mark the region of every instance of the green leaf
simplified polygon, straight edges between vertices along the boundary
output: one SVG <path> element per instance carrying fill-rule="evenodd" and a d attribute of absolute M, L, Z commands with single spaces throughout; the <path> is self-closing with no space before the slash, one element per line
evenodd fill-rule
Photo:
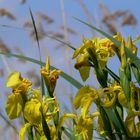
<path fill-rule="evenodd" d="M 95 30 L 103 35 L 109 39 L 113 42 L 115 43 L 115 45 L 119 47 L 121 43 L 110 35 L 103 31 L 89 24 L 88 23 L 81 20 L 77 18 L 74 18 L 77 20 L 82 23 L 86 25 L 94 30 Z"/>
<path fill-rule="evenodd" d="M 0 52 L 0 54 L 5 55 L 11 57 L 19 58 L 30 62 L 44 66 L 45 66 L 45 63 L 32 58 L 20 55 L 9 53 Z M 80 83 L 75 79 L 64 72 L 62 72 L 60 76 L 62 77 L 74 86 L 78 89 L 80 89 L 83 85 Z M 51 67 L 52 71 L 54 69 L 58 69 L 52 66 Z"/>
<path fill-rule="evenodd" d="M 126 74 L 126 70 L 121 67 L 120 67 L 119 71 L 120 77 L 120 81 L 121 87 L 122 87 L 125 94 L 129 103 L 130 100 L 130 82 L 127 75 Z"/>
<path fill-rule="evenodd" d="M 35 22 L 32 11 L 31 12 L 31 8 L 29 8 L 31 18 L 33 26 L 35 33 L 37 44 L 39 52 L 40 60 L 41 62 L 41 53 L 39 39 L 38 34 Z"/>
<path fill-rule="evenodd" d="M 122 120 L 118 118 L 121 118 L 118 116 L 119 114 L 117 116 L 114 110 L 110 108 L 111 109 L 108 109 L 104 108 L 104 109 L 107 114 L 109 118 L 109 121 L 110 119 L 115 126 L 116 127 L 126 134 L 126 131 Z"/>
<path fill-rule="evenodd" d="M 103 119 L 103 124 L 104 126 L 103 125 L 106 135 L 111 139 L 116 140 L 115 135 L 113 135 L 111 126 L 110 119 L 107 113 L 109 112 L 105 111 L 105 108 L 99 105 L 99 107 L 98 105 L 99 111 L 101 115 L 102 121 Z"/>
<path fill-rule="evenodd" d="M 119 83 L 120 83 L 120 78 L 112 71 L 106 66 L 105 69 L 110 75 L 113 79 Z"/>
<path fill-rule="evenodd" d="M 137 81 L 140 86 L 140 73 L 138 68 L 133 64 L 132 63 L 131 68 L 132 70 L 136 80 L 137 80 Z"/>
<path fill-rule="evenodd" d="M 76 50 L 76 48 L 68 43 L 61 40 L 55 37 L 50 35 L 46 35 L 47 37 L 57 41 L 63 44 L 68 46 L 70 48 L 74 50 Z"/>
<path fill-rule="evenodd" d="M 74 140 L 75 140 L 75 136 L 73 131 L 67 128 L 64 128 L 63 126 L 63 131 L 64 133 L 69 139 Z"/>
<path fill-rule="evenodd" d="M 136 65 L 134 66 L 138 67 L 139 70 L 140 68 L 140 59 L 134 54 L 131 53 L 133 52 L 129 51 L 131 50 L 125 47 L 125 51 L 127 55 L 127 57 L 131 58 L 131 61 Z"/>
<path fill-rule="evenodd" d="M 4 116 L 6 115 L 2 114 L 4 113 L 0 111 L 0 116 L 4 121 L 5 123 L 6 121 L 7 126 L 9 126 L 14 130 L 16 134 L 20 134 L 19 133 L 17 129 L 14 124 L 13 125 L 9 119 L 6 119 L 8 118 Z"/>
<path fill-rule="evenodd" d="M 43 131 L 47 139 L 47 140 L 51 140 L 51 136 L 50 132 L 49 127 L 44 117 L 43 112 L 42 115 L 42 123 Z"/>
<path fill-rule="evenodd" d="M 35 22 L 33 15 L 33 14 L 30 8 L 29 7 L 30 14 L 32 21 L 35 33 L 36 37 L 37 44 L 39 53 L 39 59 L 41 62 L 41 53 L 39 39 L 38 34 Z M 45 95 L 45 89 L 43 79 L 43 77 L 41 77 L 41 85 L 42 95 Z M 41 67 L 42 67 L 41 63 L 40 66 Z"/>

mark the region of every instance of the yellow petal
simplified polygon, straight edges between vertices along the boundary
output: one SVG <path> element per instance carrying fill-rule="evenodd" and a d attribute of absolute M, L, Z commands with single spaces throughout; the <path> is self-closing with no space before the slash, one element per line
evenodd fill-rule
<path fill-rule="evenodd" d="M 23 109 L 23 103 L 22 98 L 20 93 L 13 94 L 12 92 L 12 94 L 8 96 L 8 99 L 6 105 L 6 110 L 7 114 L 10 119 L 14 119 L 20 116 L 21 113 Z"/>
<path fill-rule="evenodd" d="M 88 98 L 83 98 L 84 101 L 82 101 L 81 112 L 82 117 L 85 118 L 88 112 L 88 110 L 93 101 L 94 100 L 90 97 Z"/>
<path fill-rule="evenodd" d="M 77 123 L 76 130 L 78 134 L 82 134 L 84 140 L 92 140 L 93 132 L 93 120 L 90 118 L 83 118 L 80 116 Z"/>
<path fill-rule="evenodd" d="M 24 112 L 24 116 L 26 119 L 26 121 L 27 119 L 29 123 L 34 124 L 36 125 L 40 123 L 41 119 L 41 114 L 40 110 L 41 104 L 38 100 L 34 99 L 30 100 L 32 101 L 27 101 L 25 105 Z"/>
<path fill-rule="evenodd" d="M 46 62 L 46 68 L 45 66 L 46 70 L 50 70 L 50 61 L 49 57 L 47 57 Z"/>
<path fill-rule="evenodd" d="M 77 93 L 75 98 L 74 101 L 74 106 L 77 110 L 81 105 L 82 108 L 85 104 L 86 106 L 86 101 L 89 99 L 91 103 L 91 99 L 93 101 L 97 99 L 98 97 L 97 91 L 95 89 L 91 88 L 87 85 L 79 89 L 78 93 Z"/>
<path fill-rule="evenodd" d="M 66 119 L 70 118 L 74 118 L 72 119 L 76 118 L 76 115 L 75 114 L 71 114 L 67 113 L 63 115 L 60 119 L 60 126 L 61 126 L 65 123 Z"/>
<path fill-rule="evenodd" d="M 96 117 L 100 115 L 100 112 L 98 111 L 97 110 L 96 112 L 92 113 L 91 117 L 92 115 L 92 118 Z"/>
<path fill-rule="evenodd" d="M 125 123 L 126 128 L 129 136 L 134 137 L 138 136 L 137 135 L 137 131 L 135 122 L 135 118 L 136 116 L 140 116 L 140 112 L 135 112 L 131 111 L 126 118 Z"/>
<path fill-rule="evenodd" d="M 90 67 L 84 66 L 80 68 L 79 69 L 79 70 L 81 77 L 83 81 L 86 81 L 89 76 L 90 72 Z"/>
<path fill-rule="evenodd" d="M 86 94 L 89 89 L 89 86 L 83 86 L 85 87 L 80 88 L 77 94 L 76 95 L 76 96 L 74 100 L 74 106 L 77 110 L 79 108 L 81 104 L 81 100 L 85 94 Z"/>
<path fill-rule="evenodd" d="M 103 103 L 103 106 L 107 108 L 109 108 L 113 106 L 116 102 L 116 96 L 117 98 L 116 94 L 114 92 L 115 95 L 113 95 L 112 99 Z"/>
<path fill-rule="evenodd" d="M 20 140 L 24 140 L 24 135 L 26 131 L 31 125 L 30 123 L 26 123 L 20 130 L 19 134 L 19 138 Z"/>
<path fill-rule="evenodd" d="M 120 104 L 124 107 L 128 107 L 128 103 L 125 95 L 123 92 L 120 92 L 118 95 L 118 99 Z"/>
<path fill-rule="evenodd" d="M 90 47 L 92 47 L 93 43 L 91 40 L 88 40 L 85 42 L 84 43 L 79 49 L 78 47 L 74 53 L 73 57 L 71 58 L 76 58 L 79 54 L 84 52 L 84 50 Z"/>
<path fill-rule="evenodd" d="M 14 72 L 12 72 L 8 77 L 6 84 L 7 87 L 11 87 L 11 88 L 15 87 L 19 84 L 20 84 L 22 80 L 21 73 L 16 71 Z"/>

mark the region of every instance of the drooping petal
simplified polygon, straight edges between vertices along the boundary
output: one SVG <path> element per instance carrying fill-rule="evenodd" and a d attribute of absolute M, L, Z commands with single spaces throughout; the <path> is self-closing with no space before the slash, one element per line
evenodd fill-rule
<path fill-rule="evenodd" d="M 125 122 L 125 125 L 129 136 L 132 137 L 136 137 L 138 134 L 136 127 L 135 121 L 135 117 L 138 116 L 140 116 L 140 112 L 136 112 L 132 111 L 127 115 Z"/>
<path fill-rule="evenodd" d="M 90 72 L 90 67 L 86 66 L 82 66 L 84 67 L 79 68 L 79 70 L 82 80 L 85 81 L 88 79 Z"/>
<path fill-rule="evenodd" d="M 60 119 L 60 126 L 61 126 L 65 123 L 66 119 L 70 118 L 74 118 L 72 119 L 76 118 L 76 115 L 75 114 L 71 114 L 67 113 L 63 115 Z"/>
<path fill-rule="evenodd" d="M 16 71 L 14 72 L 12 72 L 8 77 L 6 84 L 7 87 L 9 87 L 13 88 L 20 84 L 22 80 L 21 73 Z"/>
<path fill-rule="evenodd" d="M 97 99 L 98 97 L 97 91 L 95 89 L 91 88 L 87 85 L 88 86 L 85 86 L 80 89 L 79 89 L 78 93 L 77 93 L 75 98 L 74 101 L 74 107 L 77 109 L 82 105 L 83 107 L 82 103 L 83 105 L 82 100 L 84 98 L 89 97 L 89 100 L 91 97 L 93 101 Z"/>
<path fill-rule="evenodd" d="M 6 110 L 7 114 L 10 119 L 14 119 L 20 116 L 21 113 L 23 109 L 23 101 L 20 93 L 13 94 L 13 93 L 9 95 L 8 98 L 6 105 Z"/>
<path fill-rule="evenodd" d="M 38 100 L 34 99 L 31 100 L 26 102 L 24 110 L 24 116 L 26 119 L 26 121 L 27 119 L 29 123 L 37 125 L 40 123 L 41 119 L 41 114 L 40 110 L 41 104 Z"/>
<path fill-rule="evenodd" d="M 118 99 L 120 104 L 124 107 L 128 107 L 128 102 L 124 93 L 122 92 L 121 91 L 118 95 Z"/>
<path fill-rule="evenodd" d="M 19 138 L 20 140 L 24 140 L 24 135 L 28 128 L 32 126 L 31 125 L 30 123 L 25 123 L 27 124 L 24 124 L 20 130 L 19 134 Z"/>
<path fill-rule="evenodd" d="M 79 117 L 78 120 L 76 127 L 76 130 L 79 135 L 82 135 L 84 140 L 92 140 L 93 132 L 93 120 L 89 117 L 85 118 Z"/>

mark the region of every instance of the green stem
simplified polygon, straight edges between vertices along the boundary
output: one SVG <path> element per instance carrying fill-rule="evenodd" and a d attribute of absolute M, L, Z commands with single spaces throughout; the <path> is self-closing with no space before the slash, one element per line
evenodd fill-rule
<path fill-rule="evenodd" d="M 108 73 L 113 77 L 111 78 L 115 78 L 113 79 L 119 83 L 120 83 L 120 78 L 112 71 L 106 66 L 105 68 Z"/>

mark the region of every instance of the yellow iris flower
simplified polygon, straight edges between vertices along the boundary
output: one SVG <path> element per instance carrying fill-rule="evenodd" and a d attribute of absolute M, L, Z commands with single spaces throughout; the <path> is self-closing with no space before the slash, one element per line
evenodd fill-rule
<path fill-rule="evenodd" d="M 24 106 L 27 99 L 26 100 L 27 96 L 26 98 L 27 94 L 26 96 L 27 91 L 30 89 L 32 82 L 27 79 L 21 77 L 21 73 L 16 71 L 14 72 L 12 72 L 8 77 L 6 84 L 7 87 L 11 87 L 12 89 L 12 94 L 9 95 L 8 98 L 6 105 L 6 109 L 7 115 L 8 115 L 10 119 L 14 119 L 20 116 L 22 111 L 23 111 Z"/>
<path fill-rule="evenodd" d="M 94 101 L 98 99 L 98 94 L 96 90 L 88 86 L 86 86 L 82 87 L 81 89 L 79 89 L 78 93 L 77 93 L 75 98 L 74 101 L 74 106 L 77 110 L 80 106 L 81 108 L 81 110 L 83 118 L 85 117 L 88 112 L 88 110 L 90 106 L 93 102 Z"/>
<path fill-rule="evenodd" d="M 50 61 L 48 57 L 46 61 L 46 66 L 42 68 L 41 68 L 40 72 L 44 79 L 49 93 L 50 93 L 50 96 L 53 97 L 53 94 L 56 84 L 58 78 L 61 73 L 61 70 L 55 70 L 57 69 L 51 70 L 50 69 Z"/>
<path fill-rule="evenodd" d="M 6 84 L 6 86 L 12 88 L 13 92 L 16 93 L 22 93 L 23 94 L 27 92 L 32 84 L 30 80 L 26 79 L 21 77 L 21 73 L 16 71 L 14 72 L 12 72 L 8 77 Z"/>

